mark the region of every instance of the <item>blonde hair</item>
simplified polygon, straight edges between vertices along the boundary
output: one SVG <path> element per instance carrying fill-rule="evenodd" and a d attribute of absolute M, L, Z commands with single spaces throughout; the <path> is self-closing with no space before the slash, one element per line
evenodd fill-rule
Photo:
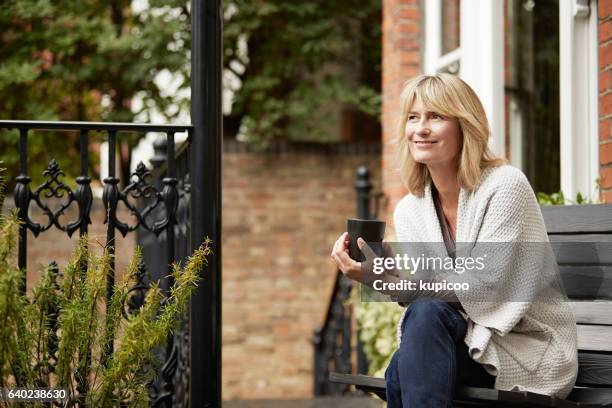
<path fill-rule="evenodd" d="M 396 141 L 400 175 L 403 183 L 410 192 L 418 196 L 422 196 L 426 185 L 432 179 L 426 165 L 415 161 L 410 152 L 408 139 L 405 134 L 405 130 L 408 114 L 417 99 L 428 109 L 441 115 L 457 119 L 461 130 L 462 142 L 458 170 L 458 180 L 461 186 L 469 191 L 473 190 L 479 183 L 482 171 L 487 168 L 506 164 L 507 160 L 496 157 L 488 147 L 488 142 L 490 131 L 485 111 L 480 100 L 471 87 L 457 76 L 445 73 L 440 73 L 433 75 L 420 75 L 407 81 L 401 94 L 400 101 L 401 113 Z"/>

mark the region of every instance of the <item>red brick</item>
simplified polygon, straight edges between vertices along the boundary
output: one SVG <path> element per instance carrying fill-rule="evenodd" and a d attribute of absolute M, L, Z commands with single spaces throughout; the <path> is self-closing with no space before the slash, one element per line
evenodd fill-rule
<path fill-rule="evenodd" d="M 403 64 L 419 64 L 420 62 L 420 53 L 417 51 L 405 51 L 400 54 L 400 63 Z"/>
<path fill-rule="evenodd" d="M 395 12 L 393 16 L 395 21 L 399 22 L 399 20 L 418 20 L 420 15 L 419 9 L 415 8 L 401 8 L 401 9 Z"/>
<path fill-rule="evenodd" d="M 604 42 L 609 40 L 612 36 L 612 23 L 611 21 L 607 21 L 599 24 L 598 33 L 599 43 Z"/>
<path fill-rule="evenodd" d="M 417 39 L 407 38 L 399 38 L 393 41 L 392 42 L 392 43 L 394 50 L 419 50 L 420 43 Z"/>
<path fill-rule="evenodd" d="M 609 143 L 601 143 L 599 152 L 600 154 L 600 165 L 603 165 L 612 164 L 612 142 L 607 142 Z"/>
<path fill-rule="evenodd" d="M 598 15 L 599 19 L 604 19 L 612 15 L 612 1 L 608 0 L 600 0 L 598 3 Z"/>
<path fill-rule="evenodd" d="M 599 77 L 599 92 L 603 92 L 609 89 L 612 85 L 612 70 L 610 70 L 606 71 L 600 72 Z"/>
<path fill-rule="evenodd" d="M 600 140 L 606 140 L 610 138 L 611 134 L 611 120 L 609 119 L 604 119 L 606 120 L 601 120 L 599 124 L 599 136 Z"/>
<path fill-rule="evenodd" d="M 600 185 L 602 189 L 608 189 L 612 188 L 612 167 L 605 167 L 600 169 L 601 184 Z"/>
<path fill-rule="evenodd" d="M 599 113 L 601 116 L 608 115 L 612 114 L 612 93 L 608 93 L 608 94 L 600 96 L 599 101 Z"/>
<path fill-rule="evenodd" d="M 260 155 L 241 153 L 225 153 L 223 160 L 223 244 L 225 256 L 223 262 L 223 300 L 224 338 L 231 340 L 223 343 L 223 399 L 286 398 L 305 398 L 312 395 L 312 349 L 302 344 L 312 336 L 314 328 L 321 323 L 336 273 L 333 261 L 328 257 L 333 243 L 345 228 L 345 219 L 355 215 L 354 177 L 356 168 L 362 164 L 369 166 L 375 191 L 380 188 L 381 158 L 377 155 L 352 155 L 328 157 L 316 154 Z M 259 356 L 252 352 L 252 346 L 260 350 Z M 254 211 L 254 205 L 260 205 L 262 209 Z M 298 292 L 286 289 L 301 287 Z"/>
<path fill-rule="evenodd" d="M 603 69 L 604 68 L 610 65 L 612 65 L 612 44 L 606 44 L 608 45 L 603 45 L 599 47 L 599 67 Z"/>
<path fill-rule="evenodd" d="M 401 33 L 418 33 L 419 31 L 419 24 L 414 22 L 408 22 L 402 21 L 397 24 L 397 25 L 396 29 Z"/>

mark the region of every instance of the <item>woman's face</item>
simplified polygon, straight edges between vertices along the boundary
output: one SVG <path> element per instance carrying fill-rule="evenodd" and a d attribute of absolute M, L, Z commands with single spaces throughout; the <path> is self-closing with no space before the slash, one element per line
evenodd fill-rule
<path fill-rule="evenodd" d="M 429 111 L 423 106 L 421 102 L 417 99 L 410 110 L 406 124 L 406 137 L 408 138 L 410 151 L 415 161 L 430 166 L 453 164 L 458 162 L 462 144 L 462 137 L 460 127 L 457 118 L 444 117 L 434 112 Z"/>

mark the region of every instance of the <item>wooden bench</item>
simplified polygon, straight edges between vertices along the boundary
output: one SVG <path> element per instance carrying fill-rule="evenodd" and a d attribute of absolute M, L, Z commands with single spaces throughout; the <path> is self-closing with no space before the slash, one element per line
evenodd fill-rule
<path fill-rule="evenodd" d="M 534 407 L 612 407 L 612 205 L 597 205 L 569 206 L 553 206 L 541 207 L 550 240 L 555 251 L 565 289 L 574 311 L 577 323 L 579 358 L 579 372 L 575 387 L 567 399 L 560 399 L 529 392 L 515 392 L 473 387 L 457 387 L 454 406 L 511 406 Z M 355 385 L 357 389 L 377 395 L 386 401 L 386 391 L 384 378 L 330 372 L 330 381 L 339 383 Z"/>

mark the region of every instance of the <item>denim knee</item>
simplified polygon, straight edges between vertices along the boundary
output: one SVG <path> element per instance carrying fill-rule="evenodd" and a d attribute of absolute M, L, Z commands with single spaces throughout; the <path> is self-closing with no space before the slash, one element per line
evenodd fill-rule
<path fill-rule="evenodd" d="M 407 314 L 402 323 L 402 331 L 404 331 L 406 325 L 418 322 L 429 321 L 436 318 L 445 313 L 445 308 L 449 307 L 447 303 L 439 299 L 427 298 L 420 298 L 408 306 Z"/>
<path fill-rule="evenodd" d="M 465 323 L 463 317 L 451 306 L 446 302 L 442 300 L 431 298 L 422 298 L 410 304 L 409 309 L 402 323 L 402 340 L 407 336 L 414 334 L 420 335 L 431 334 L 444 331 L 460 336 L 465 334 Z"/>
<path fill-rule="evenodd" d="M 385 371 L 384 376 L 385 379 L 387 384 L 391 384 L 390 383 L 394 385 L 399 382 L 397 376 L 398 354 L 396 350 L 392 356 L 388 365 Z"/>

